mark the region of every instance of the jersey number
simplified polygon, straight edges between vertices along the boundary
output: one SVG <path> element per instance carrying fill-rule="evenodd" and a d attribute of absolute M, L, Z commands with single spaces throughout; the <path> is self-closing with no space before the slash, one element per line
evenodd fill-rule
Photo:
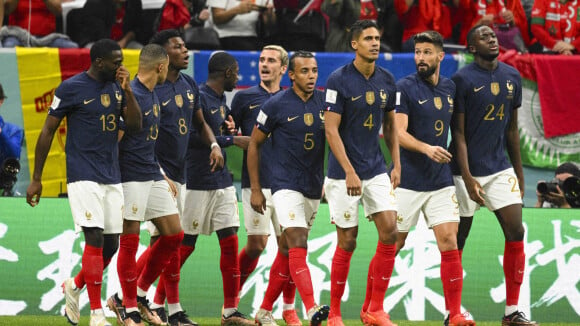
<path fill-rule="evenodd" d="M 187 133 L 188 129 L 186 122 L 184 118 L 180 118 L 178 121 L 179 129 L 179 131 L 181 135 L 185 135 Z"/>
<path fill-rule="evenodd" d="M 150 126 L 149 130 L 149 134 L 147 136 L 147 140 L 156 140 L 158 136 L 158 128 L 157 124 Z"/>
<path fill-rule="evenodd" d="M 494 115 L 495 110 L 495 106 L 493 104 L 489 104 L 486 108 L 487 113 L 484 118 L 484 120 L 491 121 L 495 120 L 496 116 L 497 118 L 498 116 L 499 120 L 503 120 L 504 114 L 504 104 L 501 105 L 498 110 Z"/>
<path fill-rule="evenodd" d="M 373 117 L 372 112 L 368 117 L 363 124 L 363 126 L 368 128 L 371 131 L 374 126 L 373 121 Z"/>
<path fill-rule="evenodd" d="M 116 116 L 115 114 L 109 114 L 105 116 L 105 114 L 101 115 L 99 119 L 102 123 L 102 131 L 117 131 Z"/>
<path fill-rule="evenodd" d="M 445 129 L 444 126 L 445 128 L 444 122 L 441 120 L 436 120 L 434 126 L 434 128 L 436 132 L 436 136 L 441 136 L 443 133 Z"/>
<path fill-rule="evenodd" d="M 306 133 L 305 136 L 304 143 L 304 147 L 306 150 L 310 150 L 314 148 L 315 144 L 313 137 L 315 135 L 312 133 Z"/>

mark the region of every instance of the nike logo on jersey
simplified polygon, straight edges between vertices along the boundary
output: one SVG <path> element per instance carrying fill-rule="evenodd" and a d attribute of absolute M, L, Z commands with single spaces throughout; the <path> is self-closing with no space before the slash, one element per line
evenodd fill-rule
<path fill-rule="evenodd" d="M 427 102 L 429 100 L 427 99 L 425 100 L 418 100 L 418 103 L 421 105 Z"/>
<path fill-rule="evenodd" d="M 477 88 L 475 86 L 474 88 L 474 92 L 478 92 L 484 88 L 486 86 L 482 86 Z"/>
<path fill-rule="evenodd" d="M 93 99 L 85 100 L 83 102 L 84 105 L 86 105 L 94 101 L 95 99 L 94 97 Z"/>
<path fill-rule="evenodd" d="M 211 114 L 214 114 L 220 110 L 218 109 L 214 109 L 216 110 L 210 110 Z"/>
<path fill-rule="evenodd" d="M 144 115 L 147 116 L 153 111 L 151 110 L 150 110 L 146 112 L 145 111 Z"/>
<path fill-rule="evenodd" d="M 356 97 L 351 97 L 351 101 L 355 101 L 362 97 L 362 95 L 360 95 Z"/>
<path fill-rule="evenodd" d="M 260 106 L 260 104 L 256 104 L 255 105 L 251 105 L 250 104 L 249 109 L 252 110 Z"/>
<path fill-rule="evenodd" d="M 288 116 L 287 121 L 290 122 L 298 118 L 300 116 L 295 116 L 293 117 L 289 117 Z"/>
<path fill-rule="evenodd" d="M 161 103 L 163 107 L 164 106 L 167 106 L 171 101 L 171 99 L 170 99 L 166 101 Z"/>

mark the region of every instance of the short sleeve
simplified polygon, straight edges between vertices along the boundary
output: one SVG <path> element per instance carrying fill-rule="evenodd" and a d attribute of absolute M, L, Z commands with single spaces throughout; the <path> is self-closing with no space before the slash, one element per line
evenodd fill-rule
<path fill-rule="evenodd" d="M 341 91 L 341 84 L 339 76 L 334 72 L 328 79 L 326 84 L 325 97 L 325 106 L 326 110 L 340 114 L 344 113 L 343 112 L 344 96 Z"/>

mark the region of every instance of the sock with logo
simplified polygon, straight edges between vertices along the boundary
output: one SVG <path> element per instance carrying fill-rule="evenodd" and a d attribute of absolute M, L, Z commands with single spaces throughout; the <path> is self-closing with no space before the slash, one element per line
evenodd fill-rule
<path fill-rule="evenodd" d="M 503 266 L 506 283 L 506 305 L 509 306 L 518 305 L 520 288 L 523 281 L 525 266 L 525 257 L 523 241 L 506 241 L 504 251 Z"/>
<path fill-rule="evenodd" d="M 74 277 L 74 283 L 76 287 L 76 289 L 81 289 L 86 285 L 85 280 L 83 268 L 82 267 L 78 274 Z M 108 267 L 112 259 L 112 257 L 104 257 L 103 255 L 103 270 Z"/>
<path fill-rule="evenodd" d="M 164 306 L 166 297 L 163 273 L 159 280 L 158 284 L 153 301 L 153 303 L 160 306 Z M 182 243 L 179 250 L 180 270 L 187 259 L 193 252 L 195 248 L 194 246 L 189 246 Z"/>
<path fill-rule="evenodd" d="M 331 271 L 330 312 L 330 316 L 341 316 L 341 300 L 344 292 L 349 271 L 351 258 L 353 253 L 344 250 L 337 245 L 335 251 L 332 262 Z"/>
<path fill-rule="evenodd" d="M 396 250 L 396 247 L 393 243 L 392 245 L 384 244 L 379 241 L 377 247 L 375 255 L 375 263 L 373 269 L 373 282 L 371 299 L 368 311 L 372 312 L 384 310 L 383 303 L 390 279 L 393 270 Z"/>
<path fill-rule="evenodd" d="M 181 231 L 177 234 L 171 235 L 161 235 L 151 248 L 150 256 L 137 282 L 137 286 L 142 290 L 147 291 L 151 285 L 161 274 L 161 273 L 166 267 L 170 260 L 179 249 L 180 244 L 183 238 L 185 232 Z"/>
<path fill-rule="evenodd" d="M 374 255 L 369 264 L 369 266 L 367 276 L 367 282 L 366 287 L 365 298 L 362 306 L 362 310 L 363 312 L 367 312 L 370 304 L 372 294 L 373 280 L 373 274 L 375 261 L 375 257 Z"/>
<path fill-rule="evenodd" d="M 250 257 L 246 252 L 246 248 L 243 248 L 238 257 L 238 262 L 240 270 L 240 290 L 243 286 L 243 285 L 252 272 L 254 271 L 259 261 L 259 256 L 254 258 Z"/>
<path fill-rule="evenodd" d="M 461 313 L 460 309 L 461 305 L 461 300 L 463 281 L 463 271 L 458 252 L 458 250 L 451 250 L 449 251 L 441 252 L 441 261 L 440 272 L 446 306 L 451 317 Z"/>
<path fill-rule="evenodd" d="M 310 271 L 306 262 L 307 252 L 306 248 L 295 247 L 288 250 L 289 256 L 289 263 L 290 273 L 295 283 L 307 312 L 316 305 L 313 295 L 313 289 Z"/>
<path fill-rule="evenodd" d="M 269 279 L 267 287 L 261 307 L 263 309 L 268 311 L 272 311 L 273 305 L 279 296 L 285 286 L 289 280 L 290 271 L 289 266 L 289 258 L 278 251 L 277 255 L 270 269 Z"/>
<path fill-rule="evenodd" d="M 136 271 L 136 264 L 135 257 L 138 249 L 139 241 L 139 234 L 124 234 L 120 236 L 120 243 L 117 261 L 117 270 L 123 294 L 123 305 L 127 308 L 137 308 L 137 281 L 138 275 Z"/>
<path fill-rule="evenodd" d="M 101 301 L 101 288 L 103 272 L 103 267 L 102 248 L 94 247 L 86 244 L 84 250 L 82 258 L 82 266 L 84 277 L 87 287 L 91 310 L 100 309 L 102 308 Z"/>
<path fill-rule="evenodd" d="M 219 244 L 221 249 L 220 264 L 220 268 L 222 276 L 224 299 L 224 308 L 236 308 L 236 299 L 238 295 L 240 286 L 239 279 L 240 281 L 240 271 L 238 263 L 238 236 L 235 234 L 219 240 Z"/>

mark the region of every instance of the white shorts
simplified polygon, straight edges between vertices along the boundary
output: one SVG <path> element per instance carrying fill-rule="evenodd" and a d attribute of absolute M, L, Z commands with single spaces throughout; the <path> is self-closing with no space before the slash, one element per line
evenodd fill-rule
<path fill-rule="evenodd" d="M 263 215 L 256 212 L 251 206 L 250 200 L 251 198 L 251 188 L 242 188 L 242 198 L 244 222 L 247 235 L 270 235 L 273 229 L 277 237 L 281 235 L 281 230 L 277 215 L 272 200 L 271 189 L 261 189 L 266 199 L 266 209 Z"/>
<path fill-rule="evenodd" d="M 183 209 L 185 200 L 185 192 L 186 188 L 185 184 L 182 184 L 175 181 L 172 181 L 176 187 L 177 189 L 177 193 L 176 197 L 175 197 L 179 215 L 181 217 L 183 213 Z M 154 224 L 150 221 L 146 221 L 145 224 L 147 229 L 150 234 L 150 236 L 159 236 L 160 234 L 158 230 Z"/>
<path fill-rule="evenodd" d="M 297 227 L 310 229 L 312 226 L 321 200 L 306 198 L 302 193 L 292 190 L 283 189 L 275 192 L 272 197 L 272 199 L 282 230 L 291 227 Z"/>
<path fill-rule="evenodd" d="M 362 204 L 365 216 L 370 219 L 372 214 L 384 211 L 397 211 L 397 201 L 388 175 L 384 173 L 367 180 L 362 180 L 362 192 L 360 196 L 351 196 L 347 195 L 346 180 L 325 178 L 325 195 L 329 204 L 330 218 L 332 223 L 342 228 L 354 227 L 358 225 L 358 206 L 359 202 Z"/>
<path fill-rule="evenodd" d="M 185 202 L 183 215 L 181 219 L 183 229 L 185 234 L 194 235 L 202 234 L 209 235 L 215 231 L 230 227 L 240 227 L 238 208 L 235 188 L 231 186 L 227 188 L 207 191 L 201 190 L 186 190 Z"/>
<path fill-rule="evenodd" d="M 123 192 L 121 184 L 100 184 L 90 181 L 79 181 L 67 184 L 68 193 L 68 197 L 75 226 L 75 230 L 77 233 L 82 231 L 82 227 L 96 227 L 102 229 L 104 234 L 119 234 L 122 232 L 123 218 L 122 212 L 124 203 L 123 198 Z"/>
<path fill-rule="evenodd" d="M 512 167 L 489 176 L 478 177 L 474 177 L 480 184 L 486 193 L 482 195 L 485 201 L 485 205 L 491 212 L 507 206 L 515 204 L 522 204 L 522 200 L 518 180 Z M 468 193 L 464 182 L 461 176 L 452 176 L 456 187 L 457 198 L 459 202 L 459 214 L 464 217 L 473 216 L 475 211 L 479 209 L 479 205 L 475 202 L 471 200 Z"/>
<path fill-rule="evenodd" d="M 449 186 L 444 188 L 432 191 L 416 191 L 398 187 L 400 188 L 395 189 L 398 202 L 397 221 L 397 228 L 399 232 L 409 232 L 411 228 L 417 224 L 421 212 L 422 212 L 428 227 L 432 228 L 437 225 L 452 222 L 459 222 L 459 217 L 458 204 L 454 186 Z"/>
<path fill-rule="evenodd" d="M 178 214 L 177 203 L 171 192 L 169 185 L 165 179 L 158 181 L 130 182 L 122 183 L 125 200 L 124 214 L 123 218 L 127 220 L 136 221 L 148 221 L 160 217 Z"/>

